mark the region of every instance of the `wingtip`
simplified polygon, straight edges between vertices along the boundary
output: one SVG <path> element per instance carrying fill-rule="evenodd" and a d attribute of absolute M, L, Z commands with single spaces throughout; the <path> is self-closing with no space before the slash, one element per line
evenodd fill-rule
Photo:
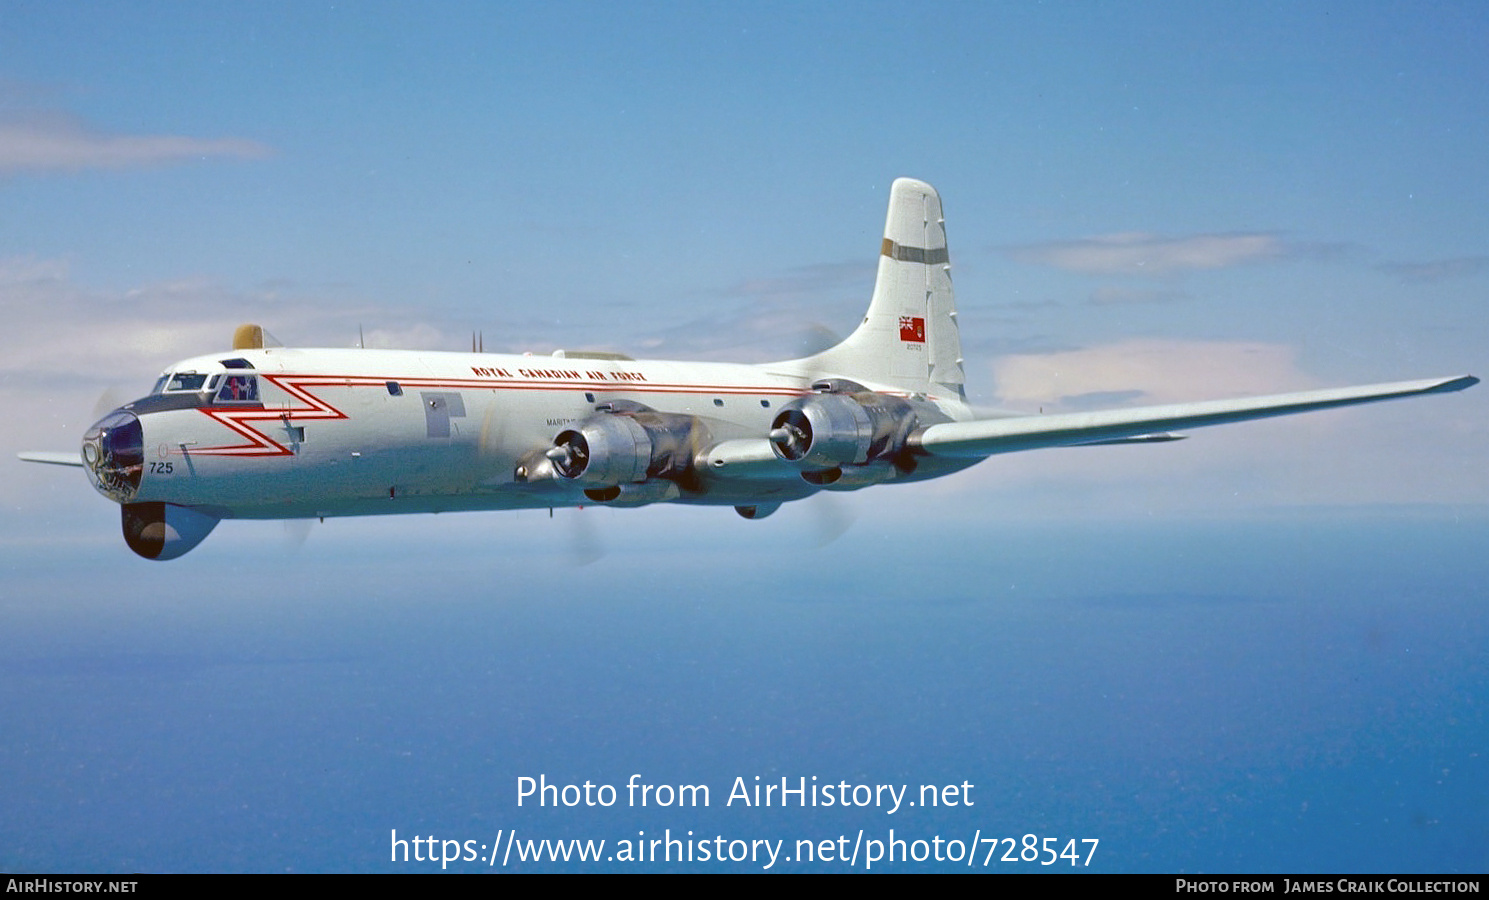
<path fill-rule="evenodd" d="M 1440 393 L 1461 391 L 1478 384 L 1480 379 L 1470 374 L 1445 380 L 1441 383 L 1429 389 L 1427 393 Z"/>

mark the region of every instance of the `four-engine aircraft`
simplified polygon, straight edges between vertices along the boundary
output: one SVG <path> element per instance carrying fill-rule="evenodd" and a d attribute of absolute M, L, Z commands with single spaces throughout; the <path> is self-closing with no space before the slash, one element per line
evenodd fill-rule
<path fill-rule="evenodd" d="M 98 492 L 120 504 L 125 542 L 139 556 L 161 560 L 179 557 L 201 542 L 223 518 L 265 519 L 674 502 L 731 506 L 747 519 L 763 518 L 785 503 L 817 493 L 934 478 L 963 469 L 993 454 L 1046 447 L 1166 441 L 1184 429 L 1468 388 L 1479 379 L 1464 376 L 1151 407 L 1049 415 L 1005 413 L 979 418 L 965 401 L 963 363 L 940 196 L 923 181 L 894 181 L 873 295 L 862 323 L 842 343 L 806 358 L 761 365 L 635 360 L 617 354 L 557 351 L 550 357 L 476 353 L 282 348 L 257 325 L 240 326 L 231 349 L 170 365 L 149 395 L 104 415 L 84 436 L 80 453 L 22 453 L 21 459 L 84 467 Z"/>

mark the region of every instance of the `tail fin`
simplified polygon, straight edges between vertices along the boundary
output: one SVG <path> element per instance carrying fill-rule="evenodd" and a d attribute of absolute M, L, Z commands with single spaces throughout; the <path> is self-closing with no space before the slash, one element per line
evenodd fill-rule
<path fill-rule="evenodd" d="M 932 186 L 916 180 L 901 177 L 893 183 L 876 283 L 867 315 L 848 339 L 810 359 L 814 367 L 850 378 L 882 383 L 912 392 L 965 397 L 960 341 L 940 197 Z"/>

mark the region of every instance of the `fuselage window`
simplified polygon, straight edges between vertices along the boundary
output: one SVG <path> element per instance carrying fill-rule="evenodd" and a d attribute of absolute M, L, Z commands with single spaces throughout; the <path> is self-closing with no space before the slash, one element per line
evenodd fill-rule
<path fill-rule="evenodd" d="M 401 386 L 397 381 L 387 381 L 385 385 L 389 395 L 392 396 L 401 396 L 403 393 Z"/>
<path fill-rule="evenodd" d="M 217 403 L 258 402 L 257 384 L 255 376 L 236 374 L 230 374 L 226 378 L 216 396 Z"/>

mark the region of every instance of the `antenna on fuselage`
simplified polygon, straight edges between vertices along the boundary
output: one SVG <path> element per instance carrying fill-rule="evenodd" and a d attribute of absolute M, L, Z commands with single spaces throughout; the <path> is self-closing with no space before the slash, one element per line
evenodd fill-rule
<path fill-rule="evenodd" d="M 365 340 L 363 332 L 363 327 L 359 322 L 359 349 L 365 349 Z"/>

